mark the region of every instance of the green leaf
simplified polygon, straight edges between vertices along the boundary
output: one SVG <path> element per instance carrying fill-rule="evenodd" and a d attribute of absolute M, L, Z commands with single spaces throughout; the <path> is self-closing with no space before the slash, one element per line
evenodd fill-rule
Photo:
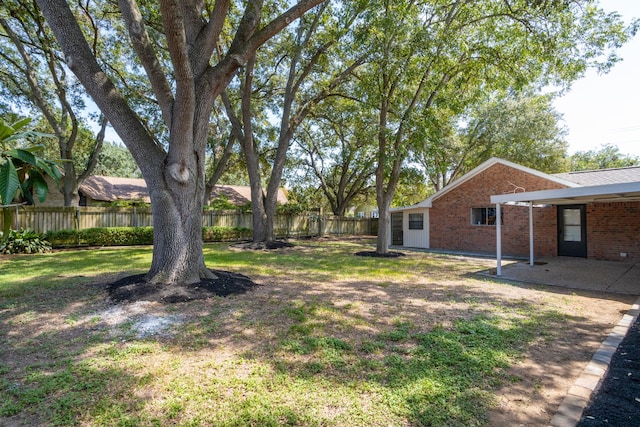
<path fill-rule="evenodd" d="M 29 150 L 17 148 L 18 149 L 14 149 L 6 151 L 6 155 L 10 156 L 16 159 L 18 159 L 30 165 L 37 166 L 37 157 L 31 152 Z"/>
<path fill-rule="evenodd" d="M 57 166 L 58 166 L 56 162 L 51 161 L 43 159 L 39 157 L 36 157 L 36 166 L 43 175 L 48 175 L 58 184 L 62 176 L 60 171 Z"/>
<path fill-rule="evenodd" d="M 14 123 L 10 125 L 5 124 L 4 122 L 0 122 L 0 141 L 4 142 L 8 142 L 20 136 L 18 133 L 19 130 L 31 122 L 31 118 L 25 118 Z"/>
<path fill-rule="evenodd" d="M 32 184 L 30 180 L 31 179 L 28 179 L 21 183 L 21 190 L 24 198 L 31 204 L 35 204 L 33 197 L 31 193 Z"/>
<path fill-rule="evenodd" d="M 0 201 L 4 205 L 9 205 L 13 200 L 17 192 L 20 188 L 20 181 L 15 167 L 11 158 L 8 158 L 4 164 L 0 168 Z"/>
<path fill-rule="evenodd" d="M 40 172 L 36 170 L 32 170 L 30 173 L 30 179 L 31 185 L 38 199 L 41 203 L 45 201 L 48 193 L 49 188 L 44 176 Z"/>

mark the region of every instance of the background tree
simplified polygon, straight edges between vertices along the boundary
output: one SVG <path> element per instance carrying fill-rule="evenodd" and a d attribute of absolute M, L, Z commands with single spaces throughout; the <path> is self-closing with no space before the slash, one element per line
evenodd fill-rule
<path fill-rule="evenodd" d="M 425 178 L 424 173 L 421 169 L 413 167 L 405 167 L 401 170 L 398 183 L 391 206 L 394 207 L 410 206 L 418 203 L 424 200 L 430 192 Z"/>
<path fill-rule="evenodd" d="M 1 33 L 0 56 L 4 65 L 0 68 L 0 85 L 5 96 L 11 96 L 15 106 L 28 108 L 40 112 L 46 123 L 45 131 L 54 134 L 58 153 L 53 157 L 64 160 L 61 164 L 64 170 L 61 192 L 63 193 L 65 206 L 73 206 L 78 204 L 78 187 L 86 177 L 90 175 L 96 163 L 104 138 L 107 122 L 103 117 L 98 120 L 100 130 L 95 134 L 89 131 L 82 114 L 86 114 L 86 104 L 83 93 L 74 76 L 69 73 L 62 60 L 62 55 L 53 35 L 45 23 L 44 17 L 33 2 L 20 0 L 8 0 L 3 3 L 4 13 L 0 15 L 0 25 Z M 93 41 L 94 55 L 97 44 L 98 28 L 94 26 L 89 29 Z M 77 149 L 85 150 L 86 156 L 80 156 L 84 161 L 78 162 Z"/>
<path fill-rule="evenodd" d="M 340 45 L 360 11 L 357 4 L 346 4 L 335 2 L 327 2 L 313 12 L 308 14 L 269 45 L 265 52 L 249 61 L 245 70 L 241 93 L 241 106 L 239 114 L 232 108 L 228 108 L 235 133 L 242 146 L 246 161 L 252 194 L 253 242 L 266 242 L 274 239 L 274 222 L 277 205 L 277 196 L 281 183 L 288 150 L 293 138 L 301 123 L 320 103 L 332 95 L 333 91 L 359 66 L 364 57 L 337 61 L 344 47 Z M 273 116 L 279 119 L 274 143 L 256 137 L 256 112 L 265 112 L 253 105 L 255 97 L 264 97 L 264 93 L 271 93 L 270 107 Z M 269 163 L 270 171 L 258 160 L 265 145 L 270 147 Z"/>
<path fill-rule="evenodd" d="M 103 69 L 80 27 L 79 22 L 85 22 L 88 16 L 97 21 L 99 16 L 85 9 L 81 20 L 68 3 L 62 0 L 36 0 L 64 53 L 67 65 L 74 73 L 128 148 L 139 166 L 150 193 L 154 222 L 154 244 L 152 264 L 145 280 L 160 284 L 190 284 L 215 275 L 204 264 L 201 229 L 205 187 L 205 153 L 214 101 L 224 90 L 239 69 L 247 64 L 259 47 L 322 0 L 301 0 L 265 24 L 261 23 L 263 6 L 262 0 L 248 0 L 243 10 L 236 9 L 229 1 L 201 2 L 170 0 L 138 4 L 135 0 L 120 0 L 118 4 L 123 28 L 127 30 L 136 62 L 143 68 L 154 95 L 156 109 L 148 111 L 157 121 L 160 116 L 167 131 L 167 139 L 156 136 L 139 111 L 134 110 L 110 76 L 118 73 L 117 60 L 110 60 Z M 232 41 L 225 46 L 223 39 Z"/>
<path fill-rule="evenodd" d="M 551 84 L 563 85 L 581 76 L 587 67 L 596 66 L 604 70 L 617 59 L 609 53 L 628 39 L 634 28 L 626 29 L 618 14 L 607 14 L 591 3 L 569 2 L 534 3 L 523 1 L 444 2 L 383 0 L 371 3 L 358 38 L 375 52 L 370 62 L 360 70 L 364 105 L 378 111 L 378 153 L 376 177 L 377 201 L 380 214 L 377 247 L 379 254 L 388 252 L 389 208 L 397 186 L 402 165 L 419 139 L 416 130 L 429 125 L 439 108 L 455 101 L 457 96 L 467 100 L 466 94 L 492 93 L 498 90 L 517 92 L 521 88 Z"/>
<path fill-rule="evenodd" d="M 600 147 L 600 149 L 594 150 L 579 151 L 575 153 L 570 157 L 569 166 L 569 171 L 593 170 L 611 168 L 617 168 L 640 165 L 640 157 L 621 153 L 618 147 L 612 144 L 605 144 Z"/>
<path fill-rule="evenodd" d="M 415 152 L 415 158 L 425 170 L 433 190 L 437 191 L 482 163 L 491 157 L 499 157 L 529 167 L 549 173 L 560 172 L 566 169 L 567 142 L 563 138 L 566 132 L 559 124 L 561 118 L 552 105 L 552 97 L 548 95 L 507 94 L 499 93 L 468 106 L 463 114 L 448 115 L 442 123 L 432 123 L 425 127 L 425 135 L 419 139 Z"/>
<path fill-rule="evenodd" d="M 314 176 L 315 187 L 320 189 L 324 195 L 333 214 L 337 216 L 344 216 L 348 209 L 354 206 L 355 202 L 367 197 L 374 189 L 375 136 L 367 125 L 371 117 L 364 117 L 357 104 L 343 98 L 335 98 L 323 105 L 321 116 L 320 112 L 306 123 L 303 131 L 297 135 L 295 152 L 301 167 L 307 168 Z"/>
<path fill-rule="evenodd" d="M 205 204 L 210 204 L 213 189 L 227 171 L 227 167 L 231 159 L 239 157 L 240 152 L 236 137 L 231 128 L 230 124 L 227 119 L 222 105 L 215 105 L 210 125 L 210 129 L 206 151 L 207 155 L 206 167 Z M 246 170 L 236 163 L 236 169 Z"/>
<path fill-rule="evenodd" d="M 140 171 L 131 154 L 126 147 L 115 143 L 106 142 L 103 146 L 100 152 L 97 163 L 93 172 L 96 175 L 121 177 L 126 178 L 141 178 Z"/>

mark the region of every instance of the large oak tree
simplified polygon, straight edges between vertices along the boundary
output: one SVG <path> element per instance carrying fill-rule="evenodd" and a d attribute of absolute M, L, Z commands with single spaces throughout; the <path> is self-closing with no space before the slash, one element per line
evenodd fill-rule
<path fill-rule="evenodd" d="M 637 24 L 627 29 L 617 13 L 608 14 L 598 8 L 597 1 L 561 1 L 493 0 L 476 1 L 394 0 L 371 0 L 366 18 L 362 22 L 362 34 L 356 39 L 373 51 L 372 60 L 360 70 L 363 106 L 377 110 L 378 154 L 376 176 L 376 189 L 379 214 L 377 252 L 386 254 L 389 244 L 389 210 L 403 165 L 415 145 L 428 129 L 432 117 L 468 93 L 491 93 L 497 90 L 517 91 L 525 87 L 548 85 L 564 86 L 581 76 L 588 67 L 596 66 L 606 70 L 616 59 L 612 52 L 629 38 Z"/>
<path fill-rule="evenodd" d="M 203 259 L 201 226 L 205 187 L 205 150 L 214 101 L 225 89 L 238 70 L 254 57 L 258 48 L 296 19 L 324 0 L 301 0 L 266 24 L 261 23 L 263 0 L 246 0 L 244 7 L 229 0 L 210 2 L 191 0 L 160 0 L 157 5 L 144 3 L 145 9 L 141 9 L 135 0 L 119 0 L 119 9 L 136 56 L 135 61 L 143 67 L 154 94 L 158 112 L 168 130 L 166 140 L 156 137 L 132 108 L 98 61 L 87 41 L 70 5 L 65 0 L 36 0 L 64 53 L 67 64 L 106 117 L 134 157 L 148 186 L 154 219 L 154 244 L 152 265 L 146 277 L 147 281 L 160 284 L 191 284 L 214 275 L 206 267 Z M 168 62 L 159 50 L 158 40 L 168 55 Z M 222 36 L 231 41 L 225 49 Z M 151 16 L 160 11 L 160 22 Z M 148 27 L 147 22 L 154 22 L 154 27 Z"/>

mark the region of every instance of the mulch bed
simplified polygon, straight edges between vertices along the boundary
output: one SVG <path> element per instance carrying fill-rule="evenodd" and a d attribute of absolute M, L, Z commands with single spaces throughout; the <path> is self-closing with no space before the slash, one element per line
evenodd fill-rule
<path fill-rule="evenodd" d="M 392 251 L 382 254 L 375 251 L 359 251 L 361 252 L 357 252 L 353 255 L 359 256 L 368 257 L 391 258 L 395 258 L 398 257 L 405 256 L 405 254 L 400 252 L 396 252 Z"/>
<path fill-rule="evenodd" d="M 296 246 L 294 244 L 283 240 L 274 240 L 276 241 L 260 242 L 246 241 L 230 245 L 229 247 L 232 249 L 245 250 L 273 250 L 289 248 Z"/>
<path fill-rule="evenodd" d="M 640 426 L 640 326 L 638 320 L 636 320 L 614 354 L 606 374 L 599 388 L 593 396 L 588 406 L 583 412 L 582 419 L 576 426 L 581 427 L 608 426 Z"/>
<path fill-rule="evenodd" d="M 203 299 L 216 296 L 221 297 L 244 293 L 259 285 L 254 282 L 248 277 L 240 274 L 218 270 L 210 270 L 216 275 L 218 279 L 205 279 L 196 284 L 163 286 L 146 282 L 144 274 L 125 277 L 107 286 L 107 290 L 110 298 L 114 303 L 123 302 L 146 301 L 164 303 L 168 304 Z"/>

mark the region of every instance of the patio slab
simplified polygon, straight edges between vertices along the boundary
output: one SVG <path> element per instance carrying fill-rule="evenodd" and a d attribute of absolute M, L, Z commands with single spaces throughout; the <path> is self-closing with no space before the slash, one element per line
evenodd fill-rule
<path fill-rule="evenodd" d="M 531 266 L 528 261 L 503 261 L 502 272 L 502 278 L 516 281 L 557 286 L 574 289 L 632 295 L 640 295 L 640 264 L 623 262 L 591 260 L 580 258 L 564 257 L 536 258 L 535 265 Z"/>

